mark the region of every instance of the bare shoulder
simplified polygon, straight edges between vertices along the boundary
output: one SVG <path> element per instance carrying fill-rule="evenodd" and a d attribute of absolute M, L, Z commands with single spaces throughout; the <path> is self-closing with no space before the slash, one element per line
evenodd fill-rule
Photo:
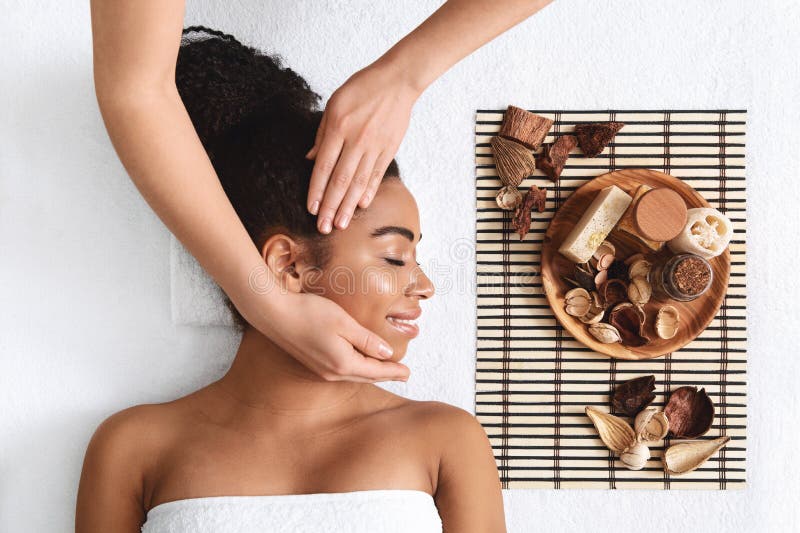
<path fill-rule="evenodd" d="M 110 415 L 99 424 L 90 439 L 84 457 L 77 498 L 75 527 L 77 533 L 93 531 L 137 531 L 143 520 L 143 481 L 146 471 L 154 459 L 153 451 L 158 445 L 166 409 L 158 404 L 144 404 L 127 408 Z"/>

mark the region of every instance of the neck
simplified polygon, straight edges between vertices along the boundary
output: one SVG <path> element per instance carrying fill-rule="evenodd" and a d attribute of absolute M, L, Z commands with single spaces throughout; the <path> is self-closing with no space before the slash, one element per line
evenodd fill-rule
<path fill-rule="evenodd" d="M 313 372 L 254 328 L 248 326 L 245 330 L 238 350 L 230 369 L 216 384 L 241 403 L 270 415 L 315 415 L 353 404 L 370 387 L 368 383 L 341 381 L 328 381 Z"/>

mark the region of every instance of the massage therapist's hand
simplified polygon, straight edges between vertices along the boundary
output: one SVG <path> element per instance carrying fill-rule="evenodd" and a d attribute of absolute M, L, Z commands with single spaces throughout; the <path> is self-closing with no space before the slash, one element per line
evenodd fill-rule
<path fill-rule="evenodd" d="M 409 367 L 390 360 L 392 354 L 390 346 L 377 335 L 362 326 L 340 306 L 331 300 L 312 293 L 299 293 L 270 291 L 264 295 L 267 301 L 261 302 L 254 291 L 248 299 L 239 298 L 236 305 L 248 321 L 308 368 L 326 380 L 333 381 L 373 382 L 380 381 L 407 381 L 410 373 Z M 251 305 L 256 306 L 251 310 L 245 308 Z"/>
<path fill-rule="evenodd" d="M 346 228 L 357 206 L 365 208 L 369 205 L 388 166 L 396 154 L 407 129 L 413 106 L 420 94 L 419 90 L 403 80 L 391 66 L 376 62 L 351 76 L 329 99 L 319 126 L 314 145 L 305 157 L 315 160 L 309 188 L 307 207 L 312 214 L 318 215 L 317 226 L 322 233 L 329 233 L 333 226 L 342 229 Z"/>

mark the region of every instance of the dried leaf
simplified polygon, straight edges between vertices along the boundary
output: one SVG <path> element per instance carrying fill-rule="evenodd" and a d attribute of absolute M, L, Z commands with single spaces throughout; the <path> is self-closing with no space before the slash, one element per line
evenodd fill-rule
<path fill-rule="evenodd" d="M 634 416 L 642 409 L 648 405 L 654 400 L 656 396 L 653 392 L 655 389 L 655 375 L 650 375 L 633 379 L 622 383 L 615 388 L 612 398 L 612 404 L 615 410 L 630 416 Z"/>

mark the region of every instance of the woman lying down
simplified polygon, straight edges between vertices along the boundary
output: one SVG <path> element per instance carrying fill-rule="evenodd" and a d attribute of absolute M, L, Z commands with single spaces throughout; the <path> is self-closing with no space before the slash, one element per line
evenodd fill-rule
<path fill-rule="evenodd" d="M 495 461 L 484 429 L 470 413 L 442 402 L 409 400 L 367 382 L 324 381 L 248 324 L 231 307 L 244 334 L 234 360 L 226 375 L 207 386 L 171 402 L 133 406 L 109 417 L 97 429 L 87 449 L 79 488 L 77 524 L 114 524 L 114 532 L 414 532 L 505 532 L 502 495 Z M 322 113 L 316 110 L 319 98 L 298 74 L 280 65 L 280 60 L 239 43 L 230 35 L 203 29 L 184 33 L 176 69 L 178 91 L 228 196 L 280 287 L 253 287 L 261 290 L 314 291 L 336 302 L 365 326 L 392 344 L 395 361 L 402 359 L 411 340 L 417 335 L 421 301 L 433 297 L 434 287 L 415 261 L 415 248 L 421 236 L 418 209 L 393 160 L 370 207 L 358 210 L 348 228 L 321 235 L 305 206 L 313 162 L 303 156 L 315 137 Z"/>

